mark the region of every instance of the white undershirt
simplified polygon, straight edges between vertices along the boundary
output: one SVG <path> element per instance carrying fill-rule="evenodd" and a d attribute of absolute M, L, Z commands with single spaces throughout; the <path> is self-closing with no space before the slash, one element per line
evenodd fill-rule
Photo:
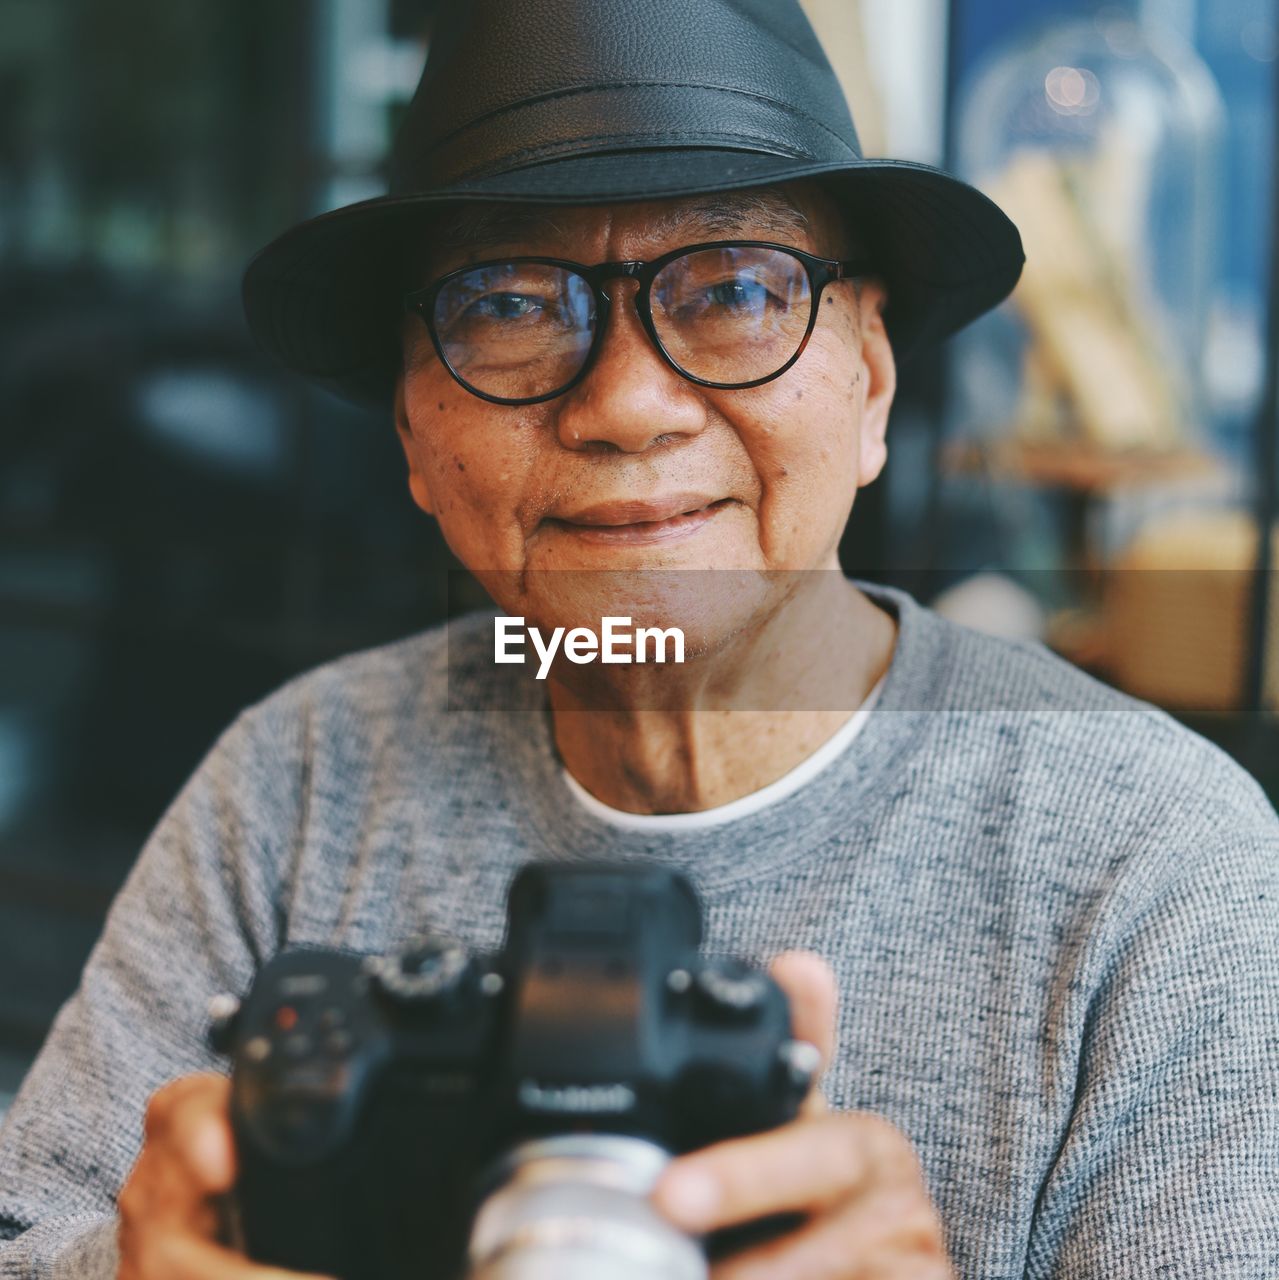
<path fill-rule="evenodd" d="M 862 731 L 879 697 L 884 681 L 882 676 L 857 711 L 842 725 L 836 733 L 794 768 L 770 784 L 726 804 L 695 812 L 662 814 L 639 814 L 617 809 L 602 802 L 586 790 L 566 768 L 562 770 L 569 791 L 585 809 L 600 820 L 622 829 L 650 832 L 673 832 L 707 828 L 747 817 L 786 798 L 801 788 L 839 757 Z"/>

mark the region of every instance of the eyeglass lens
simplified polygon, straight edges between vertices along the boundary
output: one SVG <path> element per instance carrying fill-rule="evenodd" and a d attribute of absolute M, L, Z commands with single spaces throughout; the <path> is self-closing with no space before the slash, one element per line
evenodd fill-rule
<path fill-rule="evenodd" d="M 474 390 L 500 399 L 519 400 L 550 396 L 573 381 L 589 357 L 598 316 L 593 288 L 585 278 L 566 267 L 516 261 L 474 268 L 450 279 L 436 295 L 433 318 L 441 348 L 454 372 Z M 721 246 L 685 254 L 664 266 L 652 280 L 650 299 L 653 328 L 671 360 L 689 376 L 712 383 L 739 384 L 766 378 L 786 365 L 802 344 L 811 318 L 811 286 L 803 263 L 783 251 L 759 247 Z"/>

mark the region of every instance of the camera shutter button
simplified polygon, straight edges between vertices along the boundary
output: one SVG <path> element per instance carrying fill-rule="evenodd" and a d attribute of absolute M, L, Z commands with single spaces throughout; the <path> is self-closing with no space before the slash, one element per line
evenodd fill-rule
<path fill-rule="evenodd" d="M 222 994 L 214 997 L 209 1001 L 208 1012 L 210 1023 L 208 1035 L 209 1043 L 214 1052 L 224 1056 L 229 1056 L 233 1049 L 240 1019 L 241 1003 L 238 998 L 230 994 Z"/>

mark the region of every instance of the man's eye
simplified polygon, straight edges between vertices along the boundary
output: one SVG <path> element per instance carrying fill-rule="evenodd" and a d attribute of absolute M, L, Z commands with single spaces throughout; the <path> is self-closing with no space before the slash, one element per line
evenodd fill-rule
<path fill-rule="evenodd" d="M 783 299 L 769 289 L 766 283 L 749 277 L 734 276 L 723 280 L 701 286 L 697 292 L 676 308 L 677 313 L 691 316 L 696 313 L 718 315 L 725 317 L 733 315 L 757 315 L 771 308 L 786 305 Z"/>
<path fill-rule="evenodd" d="M 541 309 L 541 300 L 528 295 L 510 292 L 491 293 L 473 303 L 469 310 L 477 318 L 504 320 L 527 318 L 536 315 Z"/>
<path fill-rule="evenodd" d="M 712 285 L 708 291 L 708 300 L 713 304 L 732 308 L 745 307 L 757 307 L 766 301 L 768 291 L 757 282 L 735 278 Z"/>

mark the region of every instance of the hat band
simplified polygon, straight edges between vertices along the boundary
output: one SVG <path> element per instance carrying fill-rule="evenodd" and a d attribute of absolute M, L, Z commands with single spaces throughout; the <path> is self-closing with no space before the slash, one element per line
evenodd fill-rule
<path fill-rule="evenodd" d="M 553 160 L 623 150 L 724 147 L 812 162 L 860 160 L 856 138 L 848 139 L 822 122 L 766 97 L 730 87 L 647 82 L 585 87 L 515 104 L 473 121 L 418 153 L 397 153 L 391 184 L 391 194 L 401 195 L 480 180 Z M 514 137 L 522 140 L 522 146 L 511 148 Z"/>

